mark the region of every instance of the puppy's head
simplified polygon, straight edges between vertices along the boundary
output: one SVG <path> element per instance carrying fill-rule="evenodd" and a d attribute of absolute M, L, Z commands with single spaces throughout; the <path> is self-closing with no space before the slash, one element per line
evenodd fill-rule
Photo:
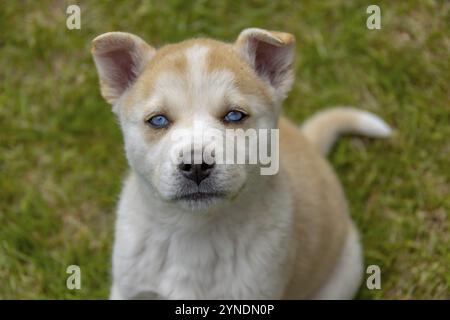
<path fill-rule="evenodd" d="M 205 208 L 223 201 L 232 201 L 249 180 L 255 179 L 259 172 L 251 165 L 218 163 L 204 160 L 204 149 L 218 143 L 215 139 L 203 139 L 200 144 L 191 143 L 189 139 L 177 140 L 173 136 L 191 136 L 213 129 L 217 132 L 224 132 L 228 129 L 267 129 L 276 128 L 281 103 L 291 87 L 293 80 L 294 37 L 290 34 L 253 28 L 242 31 L 235 43 L 231 44 L 207 39 L 195 39 L 165 46 L 157 50 L 135 35 L 119 32 L 107 33 L 94 38 L 92 52 L 99 75 L 102 95 L 113 106 L 113 110 L 118 116 L 124 136 L 126 153 L 130 166 L 139 175 L 165 200 L 186 208 L 196 209 Z M 190 160 L 175 161 L 173 156 L 185 151 L 187 144 L 193 155 Z M 200 161 L 191 161 L 197 158 L 200 153 Z"/>

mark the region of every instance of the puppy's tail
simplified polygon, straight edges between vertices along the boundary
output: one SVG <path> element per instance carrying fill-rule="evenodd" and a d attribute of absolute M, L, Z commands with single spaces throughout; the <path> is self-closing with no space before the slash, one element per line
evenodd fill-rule
<path fill-rule="evenodd" d="M 380 118 L 374 114 L 367 111 L 364 111 L 349 107 L 338 107 L 319 112 L 306 121 L 302 126 L 302 131 L 307 138 L 315 146 L 325 155 L 326 155 L 340 134 L 353 133 L 373 137 L 385 138 L 391 135 L 392 131 L 390 127 Z"/>

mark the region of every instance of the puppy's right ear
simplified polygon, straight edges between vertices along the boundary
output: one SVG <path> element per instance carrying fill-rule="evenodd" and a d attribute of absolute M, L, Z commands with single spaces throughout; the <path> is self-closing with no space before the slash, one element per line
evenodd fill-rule
<path fill-rule="evenodd" d="M 110 104 L 114 104 L 127 88 L 133 84 L 141 72 L 148 61 L 152 58 L 155 53 L 155 49 L 149 45 L 142 39 L 130 33 L 118 32 L 109 32 L 94 38 L 91 52 L 99 75 L 101 91 L 102 95 Z"/>

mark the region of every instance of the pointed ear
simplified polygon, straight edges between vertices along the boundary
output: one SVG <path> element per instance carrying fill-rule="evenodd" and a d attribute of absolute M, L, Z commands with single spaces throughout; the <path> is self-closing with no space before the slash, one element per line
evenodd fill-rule
<path fill-rule="evenodd" d="M 143 69 L 147 62 L 151 59 L 156 51 L 142 39 L 130 33 L 118 32 L 110 32 L 101 35 L 95 38 L 92 43 L 92 48 L 91 52 L 99 75 L 101 91 L 102 95 L 110 104 L 114 104 L 127 88 L 133 84 Z"/>
<path fill-rule="evenodd" d="M 265 80 L 274 87 L 281 98 L 284 98 L 291 88 L 294 80 L 294 72 L 293 68 L 295 45 L 295 38 L 292 34 L 265 30 L 256 28 L 250 28 L 242 30 L 234 46 L 250 64 L 259 76 Z"/>

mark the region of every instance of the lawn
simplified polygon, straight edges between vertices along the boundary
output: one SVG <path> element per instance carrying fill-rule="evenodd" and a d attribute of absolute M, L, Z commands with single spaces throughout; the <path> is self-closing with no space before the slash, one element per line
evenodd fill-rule
<path fill-rule="evenodd" d="M 373 140 L 357 137 L 344 137 L 335 147 L 329 158 L 345 187 L 353 217 L 362 233 L 366 265 L 375 264 L 381 266 L 381 290 L 368 290 L 364 284 L 357 297 L 367 299 L 450 299 L 450 1 L 376 1 L 381 8 L 381 30 L 366 29 L 367 7 L 374 1 L 182 1 L 10 1 L 0 2 L 0 298 L 54 299 L 107 298 L 110 284 L 110 262 L 114 213 L 122 178 L 127 170 L 120 130 L 108 104 L 100 96 L 97 75 L 90 54 L 90 42 L 96 35 L 109 31 L 118 30 L 136 33 L 155 46 L 196 36 L 204 36 L 233 41 L 242 28 L 254 26 L 290 32 L 297 37 L 296 83 L 284 106 L 286 115 L 300 123 L 314 112 L 333 105 L 352 105 L 380 114 L 396 131 L 391 140 Z M 82 290 L 67 290 L 66 285 L 66 266 L 80 265 L 82 273 Z M 81 30 L 66 29 L 66 6 L 77 3 L 81 9 Z"/>

